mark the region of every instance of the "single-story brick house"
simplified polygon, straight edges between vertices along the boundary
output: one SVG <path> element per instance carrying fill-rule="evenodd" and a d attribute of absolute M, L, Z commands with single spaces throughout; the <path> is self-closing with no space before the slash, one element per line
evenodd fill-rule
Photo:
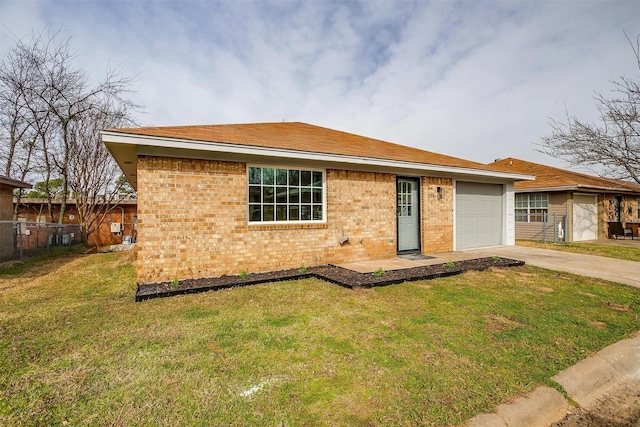
<path fill-rule="evenodd" d="M 17 188 L 31 188 L 30 184 L 1 175 L 0 176 L 0 221 L 13 221 L 13 191 Z M 13 252 L 13 225 L 9 223 L 0 224 L 0 257 L 12 254 Z"/>
<path fill-rule="evenodd" d="M 505 158 L 490 164 L 507 172 L 535 175 L 535 180 L 515 182 L 515 226 L 517 239 L 543 240 L 546 230 L 546 238 L 549 242 L 558 231 L 558 222 L 563 220 L 564 240 L 569 242 L 602 239 L 608 238 L 608 222 L 621 222 L 625 225 L 631 222 L 640 222 L 640 185 L 624 181 L 608 179 L 511 158 Z M 555 212 L 556 224 L 551 222 Z M 543 223 L 545 213 L 548 224 Z"/>
<path fill-rule="evenodd" d="M 393 257 L 400 252 L 432 253 L 515 243 L 513 189 L 515 180 L 534 178 L 520 173 L 499 171 L 491 166 L 308 124 L 279 123 L 135 128 L 103 130 L 102 139 L 138 194 L 138 279 L 140 283 L 253 272 Z"/>

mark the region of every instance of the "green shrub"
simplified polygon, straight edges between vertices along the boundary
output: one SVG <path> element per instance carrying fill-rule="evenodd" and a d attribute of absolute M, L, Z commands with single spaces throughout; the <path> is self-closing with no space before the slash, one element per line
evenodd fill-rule
<path fill-rule="evenodd" d="M 381 267 L 379 267 L 375 272 L 374 270 L 373 275 L 376 277 L 383 277 L 386 273 L 386 271 Z"/>

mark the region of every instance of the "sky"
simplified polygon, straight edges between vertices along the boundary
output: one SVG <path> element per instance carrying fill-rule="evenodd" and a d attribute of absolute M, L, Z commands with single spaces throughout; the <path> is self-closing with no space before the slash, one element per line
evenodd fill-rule
<path fill-rule="evenodd" d="M 77 67 L 84 69 L 97 83 L 112 68 L 134 78 L 130 99 L 142 106 L 135 118 L 140 125 L 153 126 L 300 121 L 484 163 L 509 156 L 565 168 L 567 163 L 536 151 L 541 138 L 550 133 L 549 119 L 564 121 L 567 113 L 587 121 L 598 121 L 595 93 L 609 94 L 613 88 L 612 81 L 624 76 L 637 79 L 640 71 L 624 32 L 633 40 L 640 34 L 640 1 L 286 1 L 142 1 L 60 1 L 0 0 L 0 58 L 20 40 L 28 41 L 33 33 L 58 30 L 70 43 Z"/>

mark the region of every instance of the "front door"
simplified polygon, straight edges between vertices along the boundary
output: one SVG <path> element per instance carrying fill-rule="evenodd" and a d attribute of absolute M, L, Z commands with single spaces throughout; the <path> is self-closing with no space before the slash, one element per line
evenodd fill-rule
<path fill-rule="evenodd" d="M 420 249 L 420 229 L 419 224 L 420 220 L 419 201 L 419 180 L 411 178 L 397 178 L 397 213 L 398 235 L 398 251 L 415 251 Z"/>

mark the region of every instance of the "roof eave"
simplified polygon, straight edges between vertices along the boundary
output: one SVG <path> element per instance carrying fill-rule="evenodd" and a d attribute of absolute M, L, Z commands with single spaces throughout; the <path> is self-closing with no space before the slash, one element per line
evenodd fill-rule
<path fill-rule="evenodd" d="M 190 150 L 210 152 L 219 152 L 229 154 L 298 159 L 331 163 L 342 163 L 390 168 L 420 170 L 426 170 L 438 173 L 447 173 L 517 181 L 524 180 L 528 181 L 535 180 L 534 176 L 517 173 L 441 165 L 364 157 L 322 153 L 309 151 L 284 149 L 237 144 L 222 142 L 211 142 L 174 138 L 147 136 L 109 131 L 101 131 L 102 139 L 105 144 L 123 170 L 127 174 L 124 166 L 125 160 L 119 157 L 117 146 L 136 146 L 136 155 L 153 154 L 153 148 L 162 148 L 172 150 Z M 130 159 L 126 165 L 132 165 Z"/>
<path fill-rule="evenodd" d="M 32 188 L 32 185 L 28 183 L 18 180 L 4 176 L 0 176 L 0 185 L 2 185 L 14 188 Z"/>
<path fill-rule="evenodd" d="M 607 187 L 583 185 L 579 184 L 573 184 L 575 185 L 555 186 L 525 187 L 515 188 L 515 192 L 519 193 L 528 192 L 547 192 L 570 191 L 582 191 L 602 193 L 604 192 L 613 193 L 625 193 L 640 194 L 640 191 L 629 189 L 623 189 L 616 187 Z"/>

